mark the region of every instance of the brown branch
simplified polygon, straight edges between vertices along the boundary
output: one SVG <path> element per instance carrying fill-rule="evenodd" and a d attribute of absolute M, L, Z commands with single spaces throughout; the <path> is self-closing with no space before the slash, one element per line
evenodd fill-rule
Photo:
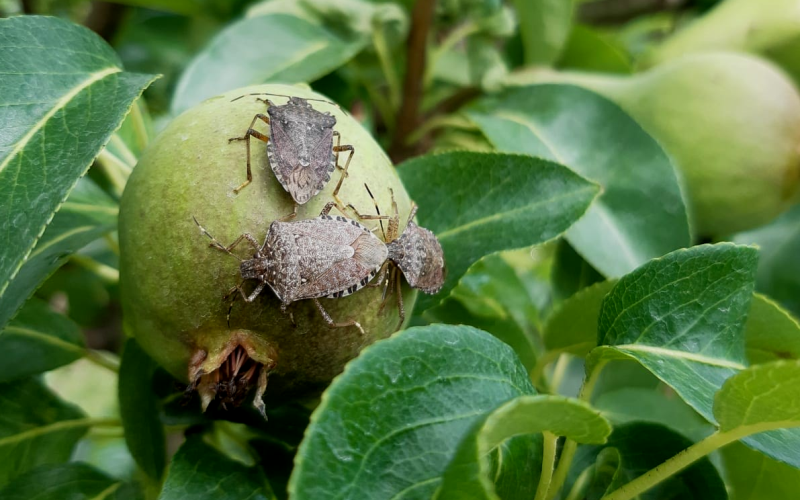
<path fill-rule="evenodd" d="M 402 100 L 397 119 L 394 136 L 389 151 L 390 156 L 396 163 L 408 157 L 411 153 L 405 143 L 408 136 L 420 122 L 419 112 L 422 98 L 424 72 L 426 67 L 426 58 L 427 40 L 434 15 L 435 0 L 417 0 L 413 8 L 411 24 L 407 45 L 406 69 L 404 79 Z"/>

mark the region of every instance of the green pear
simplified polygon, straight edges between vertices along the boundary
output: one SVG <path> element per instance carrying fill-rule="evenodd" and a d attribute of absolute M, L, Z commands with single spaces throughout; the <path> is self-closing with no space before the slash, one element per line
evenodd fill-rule
<path fill-rule="evenodd" d="M 597 92 L 617 103 L 659 142 L 672 159 L 682 179 L 695 234 L 702 238 L 723 236 L 765 224 L 787 209 L 797 198 L 800 187 L 800 97 L 792 82 L 777 68 L 760 58 L 737 53 L 700 53 L 672 60 L 645 72 L 629 76 L 616 76 L 582 73 L 532 72 L 517 75 L 511 83 L 554 82 L 573 83 Z"/>
<path fill-rule="evenodd" d="M 800 47 L 800 0 L 726 0 L 643 55 L 639 62 L 641 68 L 651 67 L 686 54 L 707 51 L 739 51 L 762 55 L 777 63 L 794 76 L 797 82 L 800 74 L 795 51 Z"/>
<path fill-rule="evenodd" d="M 326 99 L 306 89 L 283 85 L 261 85 L 235 90 L 208 100 L 180 115 L 149 145 L 129 179 L 122 198 L 119 223 L 121 288 L 125 331 L 134 337 L 149 355 L 181 381 L 196 383 L 205 407 L 211 402 L 220 383 L 227 383 L 231 368 L 241 364 L 240 376 L 254 364 L 269 367 L 269 387 L 264 398 L 268 408 L 280 400 L 314 394 L 324 388 L 363 347 L 396 331 L 400 314 L 392 296 L 383 307 L 381 288 L 364 288 L 345 298 L 320 300 L 335 321 L 357 320 L 364 328 L 364 335 L 356 327 L 330 328 L 310 301 L 300 301 L 288 306 L 292 316 L 281 311 L 280 302 L 268 287 L 252 303 L 222 299 L 241 280 L 239 260 L 209 246 L 210 241 L 200 230 L 193 217 L 224 246 L 246 232 L 263 242 L 271 222 L 292 213 L 294 201 L 279 183 L 269 165 L 266 144 L 252 140 L 253 181 L 237 195 L 232 191 L 245 180 L 246 143 L 228 140 L 245 134 L 255 114 L 265 112 L 265 104 L 246 94 L 264 92 L 309 98 Z M 330 103 L 310 102 L 315 109 L 335 115 L 343 144 L 353 144 L 355 151 L 339 195 L 344 203 L 351 203 L 362 213 L 374 213 L 375 205 L 363 185 L 368 184 L 382 209 L 391 212 L 391 189 L 398 204 L 403 225 L 412 204 L 391 162 L 377 143 L 355 119 Z M 335 171 L 324 190 L 299 208 L 296 220 L 316 217 L 329 200 L 341 173 Z M 253 250 L 244 243 L 232 251 L 241 259 L 252 258 Z M 245 381 L 264 388 L 258 369 Z M 411 309 L 416 294 L 407 290 L 404 294 L 406 308 Z M 287 103 L 285 97 L 265 96 L 279 105 Z M 254 128 L 267 134 L 268 127 L 260 121 Z M 363 221 L 371 229 L 378 221 Z M 255 284 L 244 284 L 248 293 Z"/>

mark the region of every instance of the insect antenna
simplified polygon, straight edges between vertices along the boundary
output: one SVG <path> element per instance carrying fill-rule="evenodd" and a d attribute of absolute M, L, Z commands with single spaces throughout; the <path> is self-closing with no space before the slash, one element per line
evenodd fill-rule
<path fill-rule="evenodd" d="M 366 183 L 364 185 L 369 195 L 373 202 L 378 216 L 380 216 L 381 215 L 379 207 L 376 200 L 371 192 L 371 191 Z M 383 223 L 382 219 L 379 220 L 382 236 L 383 236 L 383 240 L 386 241 L 386 234 L 384 230 Z"/>
<path fill-rule="evenodd" d="M 212 242 L 210 245 L 212 247 L 222 251 L 235 258 L 241 262 L 243 260 L 231 252 L 229 248 L 228 248 L 223 245 L 206 230 L 198 221 L 193 215 L 192 217 L 195 223 L 204 235 L 208 237 Z"/>
<path fill-rule="evenodd" d="M 250 94 L 245 94 L 235 98 L 229 102 L 233 102 L 247 96 L 266 95 L 272 96 L 283 97 L 291 99 L 293 97 L 298 97 L 296 96 L 291 96 L 283 94 L 267 93 L 248 93 Z M 333 105 L 340 109 L 342 108 L 338 104 L 328 100 L 312 98 L 302 98 L 303 100 L 308 101 L 313 101 L 322 102 Z"/>

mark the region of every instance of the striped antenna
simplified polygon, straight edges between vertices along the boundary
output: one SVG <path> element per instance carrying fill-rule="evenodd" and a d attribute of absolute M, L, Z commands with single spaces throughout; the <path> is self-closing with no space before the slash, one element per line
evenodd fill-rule
<path fill-rule="evenodd" d="M 291 96 L 282 94 L 266 93 L 251 93 L 249 94 L 245 94 L 231 100 L 230 102 L 233 102 L 247 96 L 255 96 L 262 95 L 275 96 L 282 97 L 290 99 L 294 97 L 299 97 L 297 96 Z M 337 104 L 331 101 L 321 99 L 309 98 L 300 98 L 306 101 L 313 101 L 322 102 L 333 105 L 340 109 L 342 108 Z"/>

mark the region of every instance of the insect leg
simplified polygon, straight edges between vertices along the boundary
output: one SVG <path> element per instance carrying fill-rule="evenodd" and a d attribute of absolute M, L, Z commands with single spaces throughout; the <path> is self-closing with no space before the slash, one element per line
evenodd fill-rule
<path fill-rule="evenodd" d="M 348 175 L 348 168 L 354 154 L 354 147 L 351 145 L 340 145 L 341 136 L 339 132 L 336 131 L 332 133 L 337 137 L 337 144 L 333 148 L 335 155 L 336 168 L 341 169 L 342 171 L 340 178 L 332 194 L 333 197 L 341 208 L 344 206 L 338 196 L 338 194 L 344 180 Z M 339 153 L 343 151 L 350 151 L 343 170 L 339 163 Z"/>
<path fill-rule="evenodd" d="M 376 288 L 382 286 L 383 282 L 386 277 L 386 273 L 388 265 L 388 261 L 383 264 L 376 280 L 372 282 L 365 285 L 365 287 L 372 288 Z"/>
<path fill-rule="evenodd" d="M 202 227 L 194 216 L 193 217 L 194 221 L 200 229 L 202 233 L 212 240 L 212 242 L 209 246 L 229 254 L 240 260 L 238 257 L 231 252 L 241 241 L 246 240 L 253 246 L 256 251 L 260 249 L 259 245 L 253 236 L 247 233 L 241 235 L 232 243 L 226 247 L 213 237 L 206 229 Z"/>
<path fill-rule="evenodd" d="M 255 299 L 261 292 L 265 287 L 266 286 L 266 282 L 260 282 L 256 287 L 251 293 L 249 296 L 243 298 L 248 302 L 253 302 Z"/>
<path fill-rule="evenodd" d="M 285 221 L 293 219 L 296 217 L 298 209 L 298 205 L 296 202 L 293 207 L 293 211 L 285 216 L 284 216 L 279 219 L 278 220 L 282 222 Z"/>
<path fill-rule="evenodd" d="M 400 320 L 398 325 L 398 329 L 402 326 L 405 320 L 405 312 L 403 299 L 402 294 L 402 286 L 399 274 L 399 268 L 395 268 L 395 283 L 397 299 L 398 308 Z"/>
<path fill-rule="evenodd" d="M 358 322 L 354 320 L 350 320 L 345 322 L 338 323 L 334 322 L 330 315 L 327 312 L 317 298 L 313 298 L 312 300 L 319 311 L 328 325 L 332 328 L 338 328 L 345 327 L 354 326 L 360 331 L 363 336 L 366 333 Z"/>
<path fill-rule="evenodd" d="M 256 121 L 260 119 L 269 125 L 270 121 L 269 117 L 260 113 L 255 115 L 244 136 L 231 138 L 230 137 L 229 142 L 245 140 L 246 141 L 247 163 L 247 180 L 238 187 L 233 190 L 237 194 L 252 181 L 250 137 L 255 137 L 265 143 L 269 141 L 269 137 L 253 129 Z"/>

